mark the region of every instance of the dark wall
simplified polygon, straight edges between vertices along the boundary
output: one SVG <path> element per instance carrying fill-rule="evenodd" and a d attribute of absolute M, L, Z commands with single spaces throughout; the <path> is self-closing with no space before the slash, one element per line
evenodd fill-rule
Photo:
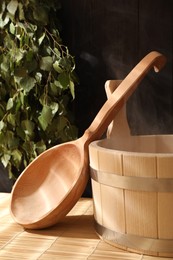
<path fill-rule="evenodd" d="M 12 187 L 14 183 L 14 181 L 13 180 L 8 178 L 8 172 L 3 166 L 1 162 L 0 165 L 0 192 L 4 192 L 8 193 L 11 192 Z"/>
<path fill-rule="evenodd" d="M 150 51 L 155 50 L 160 52 L 166 55 L 168 61 L 165 68 L 157 76 L 153 71 L 148 75 L 140 86 L 130 99 L 128 103 L 128 118 L 132 134 L 173 133 L 173 104 L 172 79 L 172 0 L 109 0 L 105 1 L 95 0 L 62 0 L 63 13 L 62 17 L 63 31 L 63 38 L 65 42 L 69 47 L 71 52 L 76 57 L 76 70 L 80 80 L 80 84 L 76 89 L 75 109 L 76 121 L 80 131 L 78 135 L 82 135 L 84 131 L 89 125 L 106 99 L 104 84 L 107 79 L 123 79 L 140 60 Z"/>

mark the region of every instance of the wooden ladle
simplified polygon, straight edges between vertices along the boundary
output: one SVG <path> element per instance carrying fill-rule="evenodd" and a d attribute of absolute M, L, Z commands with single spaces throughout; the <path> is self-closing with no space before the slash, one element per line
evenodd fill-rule
<path fill-rule="evenodd" d="M 124 104 L 140 82 L 151 68 L 154 67 L 155 71 L 157 72 L 165 65 L 166 59 L 163 55 L 157 52 L 151 52 L 142 59 L 127 76 L 105 103 L 89 127 L 84 133 L 82 137 L 76 140 L 55 146 L 42 153 L 26 168 L 17 180 L 12 190 L 11 197 L 11 206 L 10 204 L 11 213 L 16 222 L 29 229 L 39 229 L 51 226 L 60 221 L 72 208 L 76 203 L 82 194 L 86 186 L 89 176 L 89 172 L 88 145 L 93 141 L 100 138 L 106 130 L 108 126 L 114 118 L 116 114 Z"/>

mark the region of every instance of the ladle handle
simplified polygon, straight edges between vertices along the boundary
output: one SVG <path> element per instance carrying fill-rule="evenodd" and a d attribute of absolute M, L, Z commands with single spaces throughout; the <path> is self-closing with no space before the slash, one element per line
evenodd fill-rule
<path fill-rule="evenodd" d="M 155 72 L 159 72 L 165 64 L 166 60 L 165 56 L 158 52 L 154 51 L 152 52 L 151 52 L 142 59 L 125 78 L 114 92 L 108 99 L 98 113 L 93 121 L 89 127 L 85 132 L 83 136 L 87 145 L 91 142 L 97 139 L 100 139 L 103 134 L 106 130 L 108 126 L 114 118 L 116 114 L 121 108 L 125 103 L 127 100 L 150 69 L 154 67 Z"/>

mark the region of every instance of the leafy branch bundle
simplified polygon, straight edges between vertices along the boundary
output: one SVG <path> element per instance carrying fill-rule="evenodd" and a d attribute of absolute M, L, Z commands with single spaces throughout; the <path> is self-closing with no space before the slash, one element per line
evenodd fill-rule
<path fill-rule="evenodd" d="M 35 157 L 48 148 L 59 143 L 75 139 L 77 136 L 77 129 L 73 121 L 73 114 L 69 108 L 75 95 L 75 85 L 77 81 L 75 74 L 75 58 L 71 56 L 67 47 L 63 45 L 60 35 L 59 23 L 57 18 L 60 5 L 57 0 L 1 0 L 0 11 L 0 156 L 1 162 L 8 170 L 10 177 L 16 178 L 20 173 Z"/>

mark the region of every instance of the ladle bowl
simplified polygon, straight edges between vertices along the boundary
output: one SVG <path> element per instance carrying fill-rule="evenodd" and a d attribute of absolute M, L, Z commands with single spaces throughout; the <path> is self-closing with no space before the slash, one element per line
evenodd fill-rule
<path fill-rule="evenodd" d="M 12 190 L 11 197 L 11 205 L 10 207 L 11 213 L 16 222 L 29 229 L 39 229 L 48 227 L 53 225 L 60 221 L 71 209 L 76 203 L 82 194 L 86 186 L 89 176 L 89 156 L 88 147 L 91 142 L 100 138 L 107 129 L 108 126 L 114 118 L 116 114 L 121 108 L 138 85 L 151 68 L 153 67 L 157 73 L 164 65 L 167 59 L 161 54 L 154 51 L 145 56 L 134 68 L 121 83 L 111 96 L 108 99 L 100 110 L 88 129 L 84 132 L 83 136 L 77 140 L 58 145 L 51 148 L 44 152 L 28 165 L 16 182 Z"/>
<path fill-rule="evenodd" d="M 82 147 L 82 143 L 80 139 L 75 141 L 56 146 L 48 150 L 50 152 L 45 152 L 30 164 L 25 170 L 21 176 L 17 181 L 13 190 L 13 194 L 11 206 L 11 212 L 14 212 L 13 216 L 15 220 L 26 228 L 44 228 L 52 225 L 56 223 L 64 217 L 78 200 L 85 188 L 88 178 L 88 174 L 86 174 L 88 165 L 85 161 L 87 159 L 81 151 Z M 57 213 L 57 209 L 56 205 L 58 205 L 58 215 Z"/>

